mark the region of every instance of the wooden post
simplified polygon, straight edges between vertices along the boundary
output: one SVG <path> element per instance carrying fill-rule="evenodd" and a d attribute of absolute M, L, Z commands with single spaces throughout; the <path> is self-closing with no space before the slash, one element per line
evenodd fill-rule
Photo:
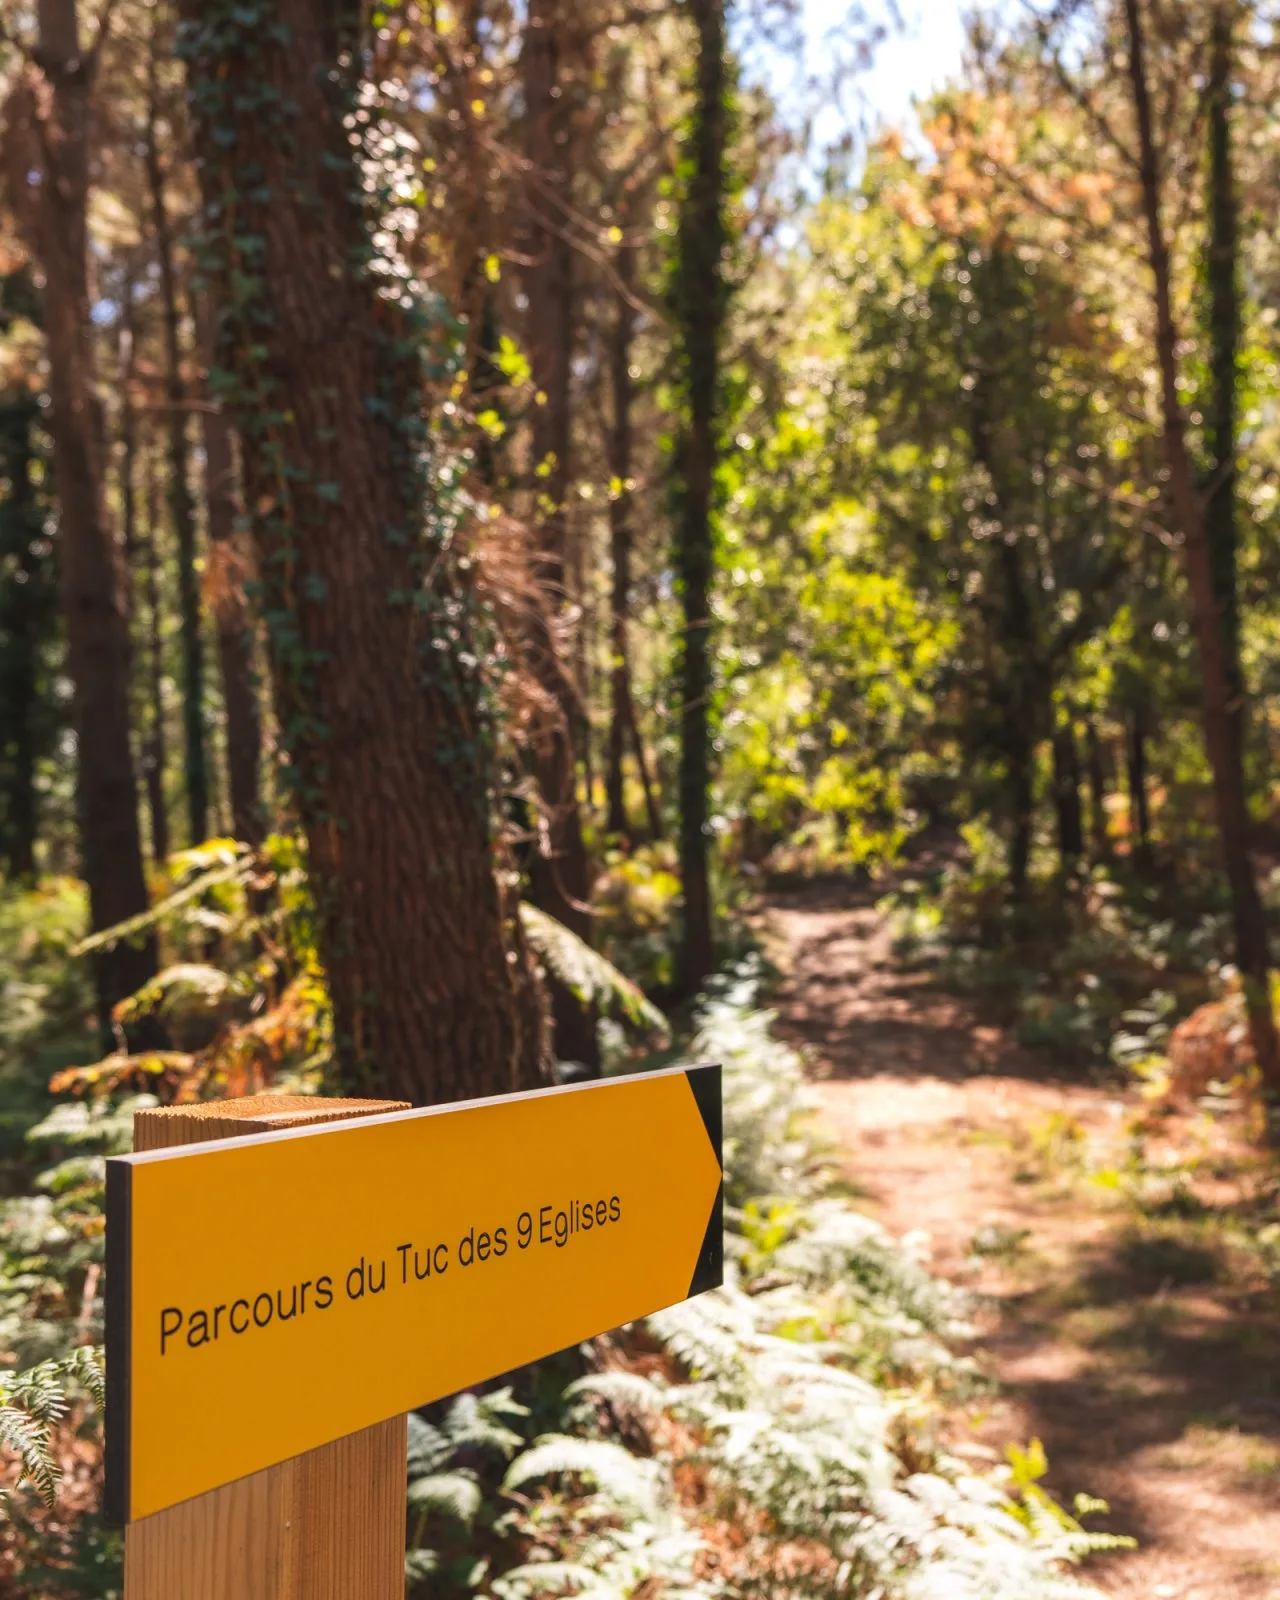
<path fill-rule="evenodd" d="M 407 1422 L 399 1416 L 128 1525 L 125 1544 L 125 1600 L 402 1600 L 404 1587 Z M 138 1111 L 134 1118 L 135 1150 L 143 1151 L 409 1109 L 406 1102 L 263 1095 L 244 1099 Z M 358 1381 L 352 1373 L 334 1374 L 334 1383 Z M 314 1403 L 324 1407 L 326 1396 L 318 1392 Z"/>

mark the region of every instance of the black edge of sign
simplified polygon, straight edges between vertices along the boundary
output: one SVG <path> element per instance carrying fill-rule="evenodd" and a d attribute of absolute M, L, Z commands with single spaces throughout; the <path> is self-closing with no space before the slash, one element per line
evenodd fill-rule
<path fill-rule="evenodd" d="M 132 1167 L 127 1161 L 111 1159 L 106 1163 L 106 1284 L 105 1307 L 106 1391 L 103 1514 L 107 1525 L 123 1528 L 130 1519 L 130 1470 L 131 1364 L 130 1333 L 131 1315 Z"/>
<path fill-rule="evenodd" d="M 695 1067 L 687 1071 L 686 1076 L 722 1174 L 695 1266 L 688 1294 L 690 1298 L 723 1284 L 724 1278 L 723 1209 L 724 1205 L 723 1154 L 722 1069 L 718 1064 Z"/>

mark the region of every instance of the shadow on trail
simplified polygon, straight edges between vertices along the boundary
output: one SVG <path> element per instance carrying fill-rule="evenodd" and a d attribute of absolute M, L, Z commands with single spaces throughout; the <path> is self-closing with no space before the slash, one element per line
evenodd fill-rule
<path fill-rule="evenodd" d="M 892 932 L 876 907 L 886 888 L 854 879 L 826 879 L 810 884 L 773 889 L 768 896 L 771 923 L 789 946 L 788 973 L 783 987 L 782 1030 L 792 1041 L 809 1047 L 830 1077 L 853 1079 L 890 1073 L 902 1076 L 959 1079 L 991 1074 L 1044 1083 L 1086 1081 L 1089 1069 L 1030 1054 L 1008 1038 L 1004 1030 L 982 1019 L 976 1004 L 946 991 L 925 968 L 910 968 L 894 954 Z"/>
<path fill-rule="evenodd" d="M 1083 1575 L 1107 1594 L 1131 1600 L 1274 1600 L 1280 1593 L 1280 1299 L 1233 1260 L 1227 1225 L 1239 1201 L 1223 1197 L 1183 1218 L 1136 1211 L 1070 1163 L 1070 1145 L 1124 1150 L 1129 1120 L 1142 1109 L 1135 1096 L 1021 1048 L 971 1004 L 899 962 L 886 921 L 874 908 L 883 890 L 851 881 L 774 888 L 766 900 L 784 979 L 778 998 L 781 1031 L 812 1052 L 826 1132 L 844 1148 L 847 1176 L 892 1231 L 929 1233 L 937 1271 L 979 1290 L 982 1362 L 1000 1379 L 1000 1398 L 976 1405 L 969 1419 L 973 1448 L 1000 1455 L 1007 1444 L 1042 1439 L 1050 1461 L 1049 1487 L 1067 1505 L 1079 1491 L 1109 1500 L 1112 1514 L 1089 1523 L 1135 1536 L 1141 1549 L 1091 1562 Z M 1008 1260 L 977 1261 L 973 1250 L 980 1231 L 1023 1243 Z M 1051 1152 L 1065 1129 L 1066 1161 Z"/>

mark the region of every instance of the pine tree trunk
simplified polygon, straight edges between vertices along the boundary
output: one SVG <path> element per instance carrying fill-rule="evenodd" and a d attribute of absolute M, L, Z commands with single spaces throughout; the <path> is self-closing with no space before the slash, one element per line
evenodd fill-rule
<path fill-rule="evenodd" d="M 1096 860 L 1105 861 L 1110 857 L 1111 849 L 1106 803 L 1108 790 L 1107 752 L 1098 734 L 1095 722 L 1091 717 L 1086 724 L 1087 762 L 1090 792 L 1090 825 L 1091 849 Z"/>
<path fill-rule="evenodd" d="M 1240 721 L 1239 741 L 1245 747 L 1243 722 L 1247 699 L 1240 654 L 1240 628 L 1237 571 L 1237 438 L 1241 324 L 1237 205 L 1231 137 L 1234 4 L 1218 2 L 1213 11 L 1206 97 L 1209 135 L 1209 236 L 1205 262 L 1210 348 L 1210 390 L 1206 402 L 1207 481 L 1204 486 L 1204 519 L 1218 612 L 1229 696 L 1228 715 Z"/>
<path fill-rule="evenodd" d="M 558 0 L 531 0 L 521 52 L 521 79 L 524 91 L 526 179 L 523 285 L 527 299 L 525 340 L 535 387 L 541 398 L 531 409 L 531 452 L 534 466 L 536 574 L 558 609 L 564 602 L 568 538 L 567 501 L 571 480 L 571 365 L 573 342 L 573 250 L 567 234 L 568 185 L 558 136 L 566 123 L 559 73 L 560 33 L 565 21 Z M 547 822 L 548 848 L 534 860 L 530 876 L 531 897 L 544 910 L 588 941 L 591 937 L 590 870 L 578 804 L 575 736 L 581 733 L 581 706 L 550 637 L 538 640 L 532 657 L 540 667 L 543 688 L 559 707 L 559 725 L 544 732 L 534 752 L 537 783 Z M 595 1011 L 585 1009 L 562 984 L 551 981 L 557 1058 L 599 1069 Z"/>
<path fill-rule="evenodd" d="M 612 418 L 608 441 L 608 456 L 611 479 L 610 524 L 612 569 L 610 711 L 606 785 L 608 832 L 626 835 L 629 831 L 624 794 L 624 765 L 626 745 L 630 738 L 641 779 L 650 838 L 657 842 L 662 836 L 661 818 L 632 693 L 629 638 L 631 603 L 631 569 L 634 499 L 631 485 L 632 471 L 634 386 L 630 374 L 635 321 L 633 302 L 636 249 L 627 242 L 618 251 L 614 262 L 619 287 L 615 299 L 615 317 L 609 354 Z"/>
<path fill-rule="evenodd" d="M 1007 732 L 1005 760 L 1005 779 L 1010 828 L 1008 862 L 1010 896 L 1015 906 L 1025 900 L 1028 883 L 1034 820 L 1034 742 L 1023 726 L 1011 724 Z"/>
<path fill-rule="evenodd" d="M 1133 709 L 1127 729 L 1126 762 L 1127 783 L 1129 794 L 1130 857 L 1139 862 L 1146 862 L 1150 855 L 1151 837 L 1150 815 L 1147 788 L 1147 740 L 1145 711 L 1140 704 Z"/>
<path fill-rule="evenodd" d="M 233 438 L 228 419 L 206 383 L 201 414 L 205 460 L 205 489 L 209 543 L 210 579 L 226 725 L 226 749 L 233 832 L 237 838 L 256 845 L 264 835 L 260 785 L 261 745 L 261 717 L 253 655 L 253 629 L 244 587 L 247 574 L 235 528 L 238 509 Z M 214 316 L 205 306 L 201 332 L 206 371 L 215 367 Z"/>
<path fill-rule="evenodd" d="M 609 508 L 612 564 L 610 714 L 606 783 L 608 833 L 619 835 L 628 834 L 624 787 L 624 762 L 630 694 L 629 633 L 631 570 L 632 383 L 630 369 L 635 315 L 630 296 L 634 278 L 635 247 L 625 242 L 614 257 L 619 287 L 615 295 L 615 317 L 609 354 L 613 417 L 607 445 L 611 483 Z"/>
<path fill-rule="evenodd" d="M 1232 899 L 1237 963 L 1242 977 L 1253 1047 L 1263 1080 L 1273 1092 L 1280 1092 L 1280 1043 L 1270 997 L 1270 956 L 1266 921 L 1250 847 L 1250 821 L 1244 769 L 1244 695 L 1234 682 L 1204 505 L 1197 491 L 1186 441 L 1185 420 L 1178 390 L 1179 332 L 1174 317 L 1170 263 L 1162 216 L 1161 177 L 1146 72 L 1145 37 L 1140 0 L 1125 0 L 1129 53 L 1129 80 L 1140 145 L 1140 180 L 1156 315 L 1156 348 L 1161 384 L 1163 438 L 1171 506 L 1179 530 L 1200 664 L 1205 741 L 1211 767 L 1218 828 Z M 1229 192 L 1213 200 L 1213 207 L 1235 203 Z M 1221 381 L 1235 383 L 1234 362 L 1230 373 L 1220 372 Z"/>
<path fill-rule="evenodd" d="M 679 476 L 674 561 L 683 612 L 683 634 L 680 670 L 679 849 L 683 891 L 684 924 L 680 966 L 681 989 L 690 994 L 699 989 L 713 967 L 713 916 L 709 878 L 712 658 L 713 496 L 718 444 L 716 428 L 721 336 L 728 302 L 722 259 L 727 236 L 725 209 L 727 125 L 724 0 L 690 0 L 688 8 L 696 29 L 695 102 L 686 157 L 690 167 L 679 225 L 675 296 L 686 415 L 679 450 Z"/>
<path fill-rule="evenodd" d="M 395 1095 L 422 1104 L 530 1087 L 541 1081 L 544 1053 L 525 951 L 497 873 L 486 701 L 476 666 L 477 602 L 437 487 L 420 454 L 434 447 L 423 424 L 420 337 L 411 312 L 381 293 L 371 256 L 359 161 L 344 124 L 359 96 L 363 41 L 325 0 L 281 0 L 268 31 L 253 10 L 182 0 L 183 32 L 198 155 L 207 163 L 205 254 L 222 314 L 228 410 L 241 442 L 245 502 L 252 520 L 281 736 L 288 750 L 294 804 L 305 826 L 324 962 L 334 1009 L 337 1085 L 344 1091 Z"/>
<path fill-rule="evenodd" d="M 123 285 L 119 345 L 120 457 L 118 479 L 121 513 L 121 540 L 124 568 L 124 599 L 131 682 L 134 659 L 133 621 L 135 612 L 134 595 L 138 547 L 136 477 L 138 446 L 138 419 L 134 398 L 137 358 L 137 338 L 134 309 L 135 280 L 131 265 Z"/>
<path fill-rule="evenodd" d="M 1081 775 L 1079 757 L 1072 721 L 1068 716 L 1054 727 L 1052 742 L 1054 793 L 1060 861 L 1063 873 L 1068 875 L 1075 870 L 1084 851 L 1083 814 L 1080 793 Z"/>
<path fill-rule="evenodd" d="M 7 481 L 7 492 L 0 506 L 0 569 L 3 586 L 0 596 L 0 765 L 5 784 L 2 799 L 3 850 L 11 883 L 34 878 L 38 819 L 36 765 L 39 746 L 38 656 L 44 624 L 43 598 L 48 586 L 44 570 L 50 558 L 41 554 L 42 521 L 31 467 L 36 458 L 32 434 L 40 416 L 36 397 L 23 387 L 0 407 L 0 477 Z"/>
<path fill-rule="evenodd" d="M 171 845 L 164 785 L 167 756 L 166 720 L 163 693 L 163 653 L 161 579 L 162 571 L 160 497 L 154 451 L 146 457 L 146 489 L 147 535 L 143 554 L 145 591 L 148 625 L 146 686 L 149 711 L 143 759 L 143 767 L 150 820 L 152 858 L 161 865 L 170 853 Z"/>
<path fill-rule="evenodd" d="M 661 813 L 659 805 L 656 775 L 651 772 L 642 730 L 639 724 L 635 700 L 629 685 L 625 706 L 628 728 L 640 775 L 650 839 L 655 842 L 660 841 L 664 836 Z"/>
<path fill-rule="evenodd" d="M 8 199 L 44 273 L 43 317 L 50 367 L 49 427 L 54 449 L 54 475 L 59 503 L 60 564 L 69 674 L 73 684 L 78 760 L 77 794 L 83 871 L 88 885 L 93 928 L 103 930 L 148 908 L 139 834 L 135 777 L 130 746 L 127 637 L 120 564 L 105 512 L 103 426 L 94 386 L 86 219 L 89 182 L 89 131 L 96 56 L 80 48 L 75 0 L 39 0 L 39 45 L 32 62 L 20 72 L 7 104 L 5 147 Z M 118 944 L 95 959 L 98 996 L 103 1019 L 113 1003 L 132 993 L 155 972 L 155 940 Z"/>
<path fill-rule="evenodd" d="M 145 150 L 159 277 L 166 364 L 165 381 L 169 467 L 169 505 L 176 543 L 183 671 L 184 772 L 190 844 L 201 843 L 209 834 L 209 780 L 206 752 L 204 662 L 194 506 L 191 493 L 185 383 L 182 376 L 181 321 L 171 228 L 157 132 L 158 105 L 157 58 L 160 42 L 153 31 L 148 62 L 149 90 Z"/>

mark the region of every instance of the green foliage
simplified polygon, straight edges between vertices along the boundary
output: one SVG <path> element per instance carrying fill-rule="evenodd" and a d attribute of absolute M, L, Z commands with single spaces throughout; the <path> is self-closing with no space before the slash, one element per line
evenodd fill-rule
<path fill-rule="evenodd" d="M 617 1016 L 636 1029 L 664 1041 L 670 1036 L 667 1019 L 646 997 L 643 990 L 564 925 L 528 902 L 521 902 L 520 915 L 525 935 L 538 957 L 584 1006 L 596 1007 L 604 1017 Z"/>
<path fill-rule="evenodd" d="M 497 1514 L 491 1494 L 487 1496 L 479 1472 L 505 1465 L 524 1441 L 515 1428 L 530 1414 L 506 1388 L 485 1395 L 465 1394 L 452 1401 L 438 1425 L 414 1413 L 409 1416 L 408 1475 L 409 1542 L 406 1557 L 406 1580 L 411 1588 L 432 1578 L 466 1589 L 474 1587 L 472 1577 L 478 1577 L 475 1544 L 478 1521 L 490 1530 Z M 487 1486 L 492 1489 L 494 1481 L 492 1470 L 488 1470 Z"/>
<path fill-rule="evenodd" d="M 87 1393 L 101 1415 L 105 1400 L 101 1352 L 82 1345 L 58 1360 L 48 1360 L 0 1381 L 0 1446 L 18 1456 L 19 1472 L 15 1488 L 29 1482 L 47 1506 L 54 1502 L 62 1470 L 53 1452 L 54 1430 L 66 1420 L 77 1395 Z"/>
<path fill-rule="evenodd" d="M 692 1054 L 723 1059 L 731 1258 L 739 1281 L 648 1319 L 673 1376 L 607 1368 L 574 1382 L 565 1393 L 567 1431 L 541 1437 L 511 1463 L 503 1487 L 524 1497 L 510 1525 L 535 1547 L 533 1556 L 489 1584 L 499 1600 L 553 1592 L 625 1597 L 640 1577 L 656 1577 L 676 1593 L 705 1596 L 772 1593 L 802 1572 L 804 1593 L 902 1600 L 1061 1600 L 1095 1593 L 1059 1569 L 1122 1541 L 1087 1533 L 1078 1517 L 1101 1506 L 1083 1501 L 1073 1516 L 1043 1492 L 1043 1452 L 1033 1445 L 992 1478 L 980 1478 L 938 1446 L 926 1421 L 940 1394 L 973 1384 L 974 1370 L 948 1350 L 948 1340 L 965 1332 L 963 1301 L 879 1228 L 834 1195 L 806 1129 L 801 1064 L 796 1053 L 770 1036 L 768 1015 L 754 1009 L 760 974 L 749 966 L 733 974 L 703 1008 Z M 694 1505 L 683 1503 L 666 1441 L 674 1424 L 707 1488 Z M 720 1525 L 734 1528 L 735 1561 L 704 1562 Z"/>
<path fill-rule="evenodd" d="M 0 1346 L 20 1365 L 65 1357 L 78 1342 L 102 1336 L 102 1269 L 104 1254 L 104 1156 L 126 1152 L 132 1147 L 133 1110 L 156 1102 L 140 1095 L 119 1102 L 67 1103 L 58 1105 L 27 1134 L 28 1145 L 44 1164 L 32 1181 L 32 1191 L 0 1202 Z"/>
<path fill-rule="evenodd" d="M 607 852 L 593 889 L 593 903 L 600 948 L 614 964 L 650 993 L 670 992 L 675 982 L 675 958 L 681 889 L 675 848 L 666 844 L 642 846 L 625 852 L 615 850 Z"/>
<path fill-rule="evenodd" d="M 0 1086 L 3 1090 L 0 1112 L 0 1155 L 9 1156 L 18 1147 L 27 1127 L 40 1116 L 45 1100 L 44 1089 L 50 1074 L 73 1061 L 88 1059 L 95 1043 L 92 1025 L 93 1000 L 89 970 L 70 958 L 88 911 L 83 884 L 69 879 L 45 879 L 34 889 L 0 888 Z"/>

